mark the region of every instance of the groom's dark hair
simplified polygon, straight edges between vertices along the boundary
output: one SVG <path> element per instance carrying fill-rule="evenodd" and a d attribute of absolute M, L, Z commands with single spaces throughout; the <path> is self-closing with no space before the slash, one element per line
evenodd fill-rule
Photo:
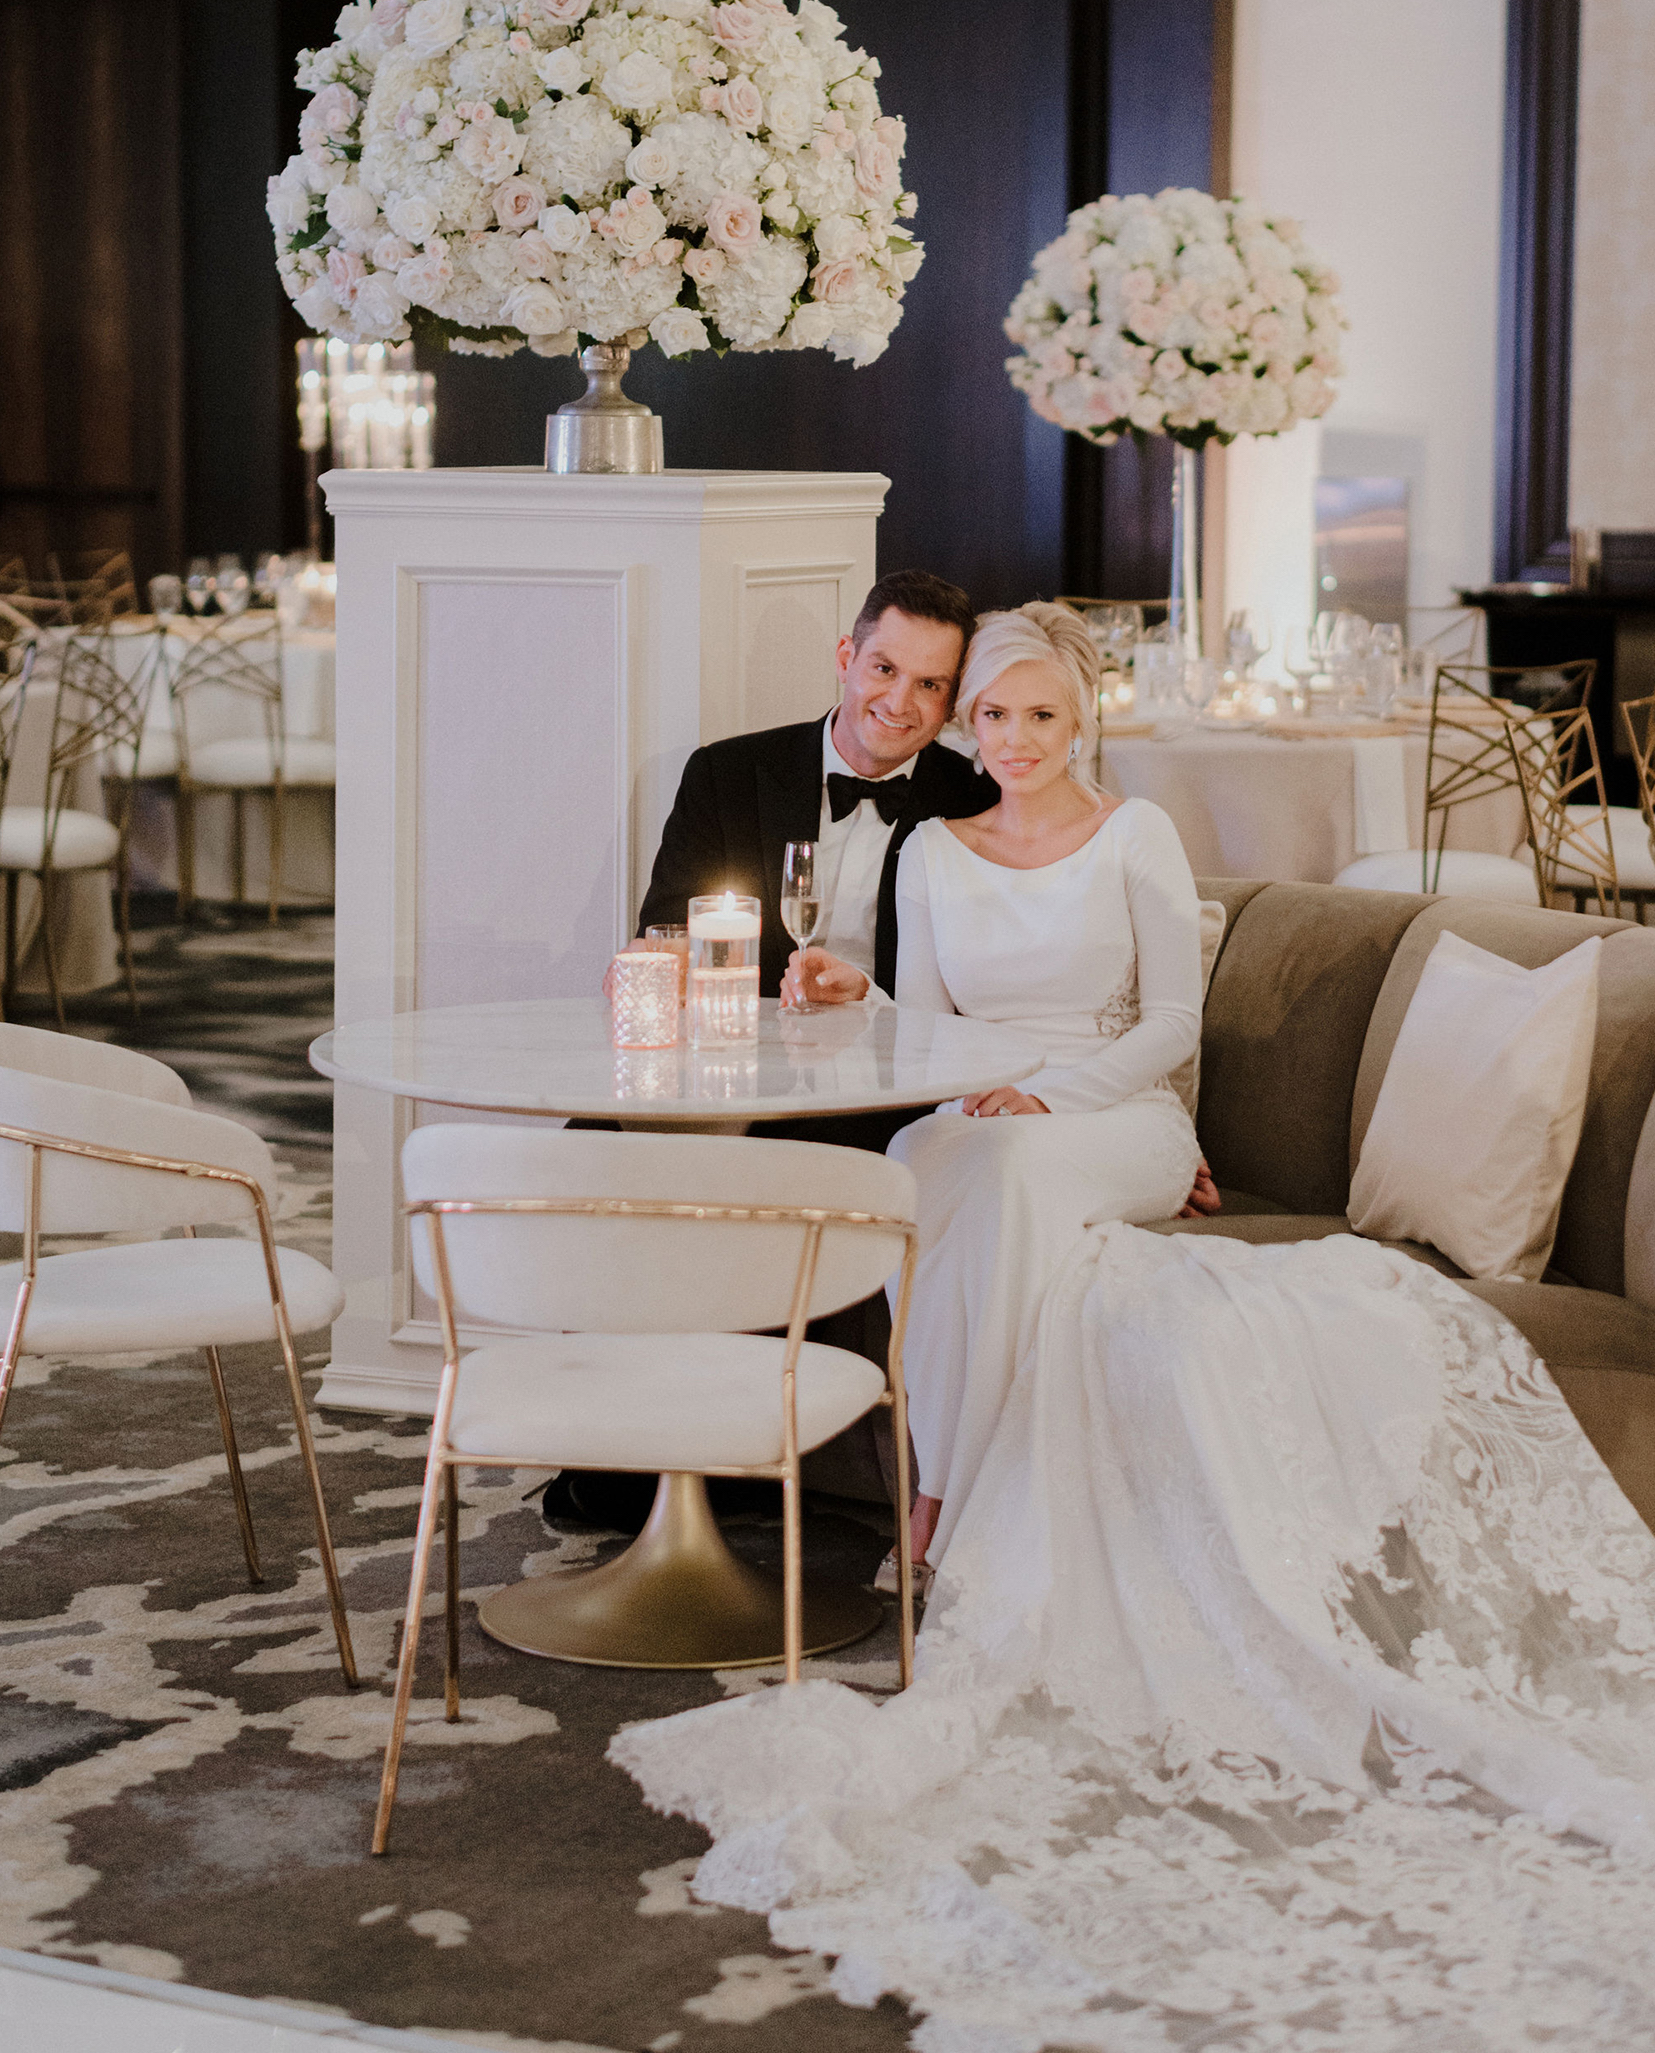
<path fill-rule="evenodd" d="M 975 614 L 968 594 L 955 584 L 928 571 L 911 568 L 890 573 L 873 584 L 852 626 L 851 639 L 858 650 L 886 611 L 893 608 L 913 618 L 929 620 L 957 627 L 962 633 L 962 654 L 975 630 Z"/>

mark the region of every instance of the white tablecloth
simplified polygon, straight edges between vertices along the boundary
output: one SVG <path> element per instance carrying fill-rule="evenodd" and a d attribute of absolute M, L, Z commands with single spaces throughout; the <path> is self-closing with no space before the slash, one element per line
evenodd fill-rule
<path fill-rule="evenodd" d="M 1398 845 L 1419 848 L 1423 830 L 1427 735 L 1356 740 L 1342 737 L 1281 738 L 1255 733 L 1219 733 L 1199 729 L 1168 739 L 1106 737 L 1103 747 L 1103 781 L 1117 794 L 1149 798 L 1171 815 L 1196 875 L 1328 882 L 1359 855 Z M 1521 802 L 1514 791 L 1456 808 L 1449 815 L 1448 845 L 1511 856 L 1521 851 L 1525 833 Z M 1399 797 L 1406 810 L 1406 839 L 1396 836 Z"/>

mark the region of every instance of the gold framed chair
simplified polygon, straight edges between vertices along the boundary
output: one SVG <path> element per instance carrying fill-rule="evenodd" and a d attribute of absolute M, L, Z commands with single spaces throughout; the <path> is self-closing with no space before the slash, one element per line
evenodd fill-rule
<path fill-rule="evenodd" d="M 401 1156 L 417 1276 L 437 1300 L 445 1357 L 424 1478 L 372 1852 L 385 1852 L 412 1694 L 419 1627 L 440 1503 L 445 1542 L 445 1716 L 458 1719 L 458 1466 L 636 1469 L 672 1481 L 711 1474 L 771 1478 L 783 1485 L 783 1656 L 788 1684 L 799 1681 L 803 1644 L 800 1457 L 876 1406 L 890 1407 L 895 1450 L 901 1682 L 911 1682 L 913 1650 L 907 1413 L 901 1354 L 917 1248 L 916 1189 L 909 1169 L 880 1155 L 819 1144 L 699 1135 L 607 1134 L 439 1124 L 415 1130 Z M 886 1368 L 805 1339 L 806 1321 L 866 1297 L 894 1272 L 901 1274 Z M 461 1354 L 462 1316 L 530 1332 Z M 621 1563 L 557 1580 L 571 1590 L 597 1576 L 624 1582 Z M 785 1339 L 760 1331 L 786 1324 Z"/>
<path fill-rule="evenodd" d="M 250 792 L 270 795 L 269 916 L 271 926 L 279 921 L 283 865 L 285 792 L 296 786 L 331 788 L 337 779 L 334 743 L 286 734 L 281 629 L 278 615 L 262 612 L 210 619 L 195 626 L 170 681 L 177 744 L 179 904 L 181 916 L 190 917 L 196 894 L 196 797 L 205 793 L 228 793 L 232 806 L 232 887 L 236 904 L 246 903 L 246 797 Z"/>
<path fill-rule="evenodd" d="M 139 1008 L 131 941 L 129 835 L 133 785 L 126 781 L 116 820 L 74 803 L 83 780 L 95 779 L 100 794 L 106 765 L 137 752 L 156 667 L 153 657 L 130 679 L 123 675 L 113 656 L 108 628 L 98 635 L 71 634 L 63 645 L 40 805 L 16 803 L 9 777 L 0 811 L 0 868 L 6 883 L 5 1001 L 15 994 L 19 950 L 19 885 L 22 875 L 34 875 L 40 890 L 40 929 L 51 999 L 60 1030 L 66 1027 L 53 918 L 55 883 L 63 874 L 108 868 L 114 873 L 123 970 L 134 1018 Z"/>
<path fill-rule="evenodd" d="M 13 1303 L 0 1364 L 0 1427 L 22 1353 L 96 1355 L 142 1350 L 203 1352 L 211 1381 L 249 1580 L 263 1580 L 219 1346 L 275 1339 L 280 1346 L 342 1672 L 354 1685 L 356 1668 L 293 1335 L 331 1323 L 345 1297 L 330 1271 L 305 1253 L 276 1246 L 267 1192 L 276 1186 L 275 1165 L 263 1140 L 237 1122 L 193 1109 L 184 1081 L 163 1064 L 133 1050 L 7 1023 L 0 1026 L 0 1229 L 23 1235 L 22 1260 L 0 1265 L 0 1300 Z M 183 1234 L 42 1256 L 43 1234 L 161 1234 L 172 1228 Z M 258 1238 L 196 1237 L 197 1226 L 245 1225 L 250 1212 Z"/>
<path fill-rule="evenodd" d="M 136 613 L 138 608 L 135 580 L 130 554 L 124 549 L 104 548 L 48 553 L 46 560 L 48 578 L 72 605 L 95 606 L 101 597 L 107 608 L 104 618 Z"/>
<path fill-rule="evenodd" d="M 1506 725 L 1507 741 L 1518 776 L 1541 905 L 1563 892 L 1572 896 L 1576 912 L 1583 911 L 1585 896 L 1592 895 L 1603 917 L 1620 917 L 1620 887 L 1606 794 L 1589 706 L 1584 702 L 1555 708 L 1509 714 Z"/>

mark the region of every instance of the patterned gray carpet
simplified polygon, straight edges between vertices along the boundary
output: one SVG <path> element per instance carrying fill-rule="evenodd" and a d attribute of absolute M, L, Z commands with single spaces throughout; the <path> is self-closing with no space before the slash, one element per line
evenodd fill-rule
<path fill-rule="evenodd" d="M 0 1447 L 0 1944 L 494 2047 L 763 2053 L 800 2044 L 838 2053 L 902 2046 L 914 2020 L 891 2000 L 870 2011 L 839 2004 L 823 1959 L 773 1949 L 761 1919 L 694 1904 L 685 1884 L 705 1841 L 697 1827 L 652 1815 L 603 1752 L 616 1726 L 773 1682 L 767 1671 L 682 1675 L 585 1669 L 514 1654 L 475 1629 L 475 1604 L 508 1580 L 608 1558 L 619 1539 L 547 1529 L 531 1474 L 465 1471 L 462 1491 L 463 1713 L 459 1726 L 441 1720 L 439 1622 L 430 1615 L 391 1856 L 366 1855 L 423 1454 L 420 1422 L 340 1413 L 318 1416 L 316 1437 L 365 1687 L 352 1696 L 340 1683 L 275 1348 L 247 1347 L 225 1355 L 267 1579 L 247 1588 L 207 1380 L 198 1357 L 26 1360 Z M 75 1030 L 143 1047 L 180 1069 L 200 1102 L 264 1132 L 282 1163 L 281 1237 L 326 1258 L 329 1233 L 329 1089 L 304 1063 L 305 1046 L 330 1020 L 332 932 L 323 918 L 292 916 L 284 927 L 152 928 L 141 936 L 144 1018 L 135 1029 L 117 1001 L 80 1002 Z M 810 1564 L 866 1582 L 886 1543 L 862 1516 L 819 1503 L 806 1525 Z M 895 1684 L 895 1634 L 884 1631 L 818 1670 L 879 1692 Z M 750 1519 L 730 1528 L 731 1544 L 756 1562 L 780 1558 L 774 1526 Z M 321 1333 L 301 1343 L 313 1378 L 326 1357 Z"/>

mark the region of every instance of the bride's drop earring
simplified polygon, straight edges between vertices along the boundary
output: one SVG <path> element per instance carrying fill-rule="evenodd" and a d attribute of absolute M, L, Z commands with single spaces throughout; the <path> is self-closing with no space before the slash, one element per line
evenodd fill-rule
<path fill-rule="evenodd" d="M 1068 754 L 1068 761 L 1072 764 L 1079 760 L 1081 753 L 1081 741 L 1078 736 L 1071 744 Z"/>

